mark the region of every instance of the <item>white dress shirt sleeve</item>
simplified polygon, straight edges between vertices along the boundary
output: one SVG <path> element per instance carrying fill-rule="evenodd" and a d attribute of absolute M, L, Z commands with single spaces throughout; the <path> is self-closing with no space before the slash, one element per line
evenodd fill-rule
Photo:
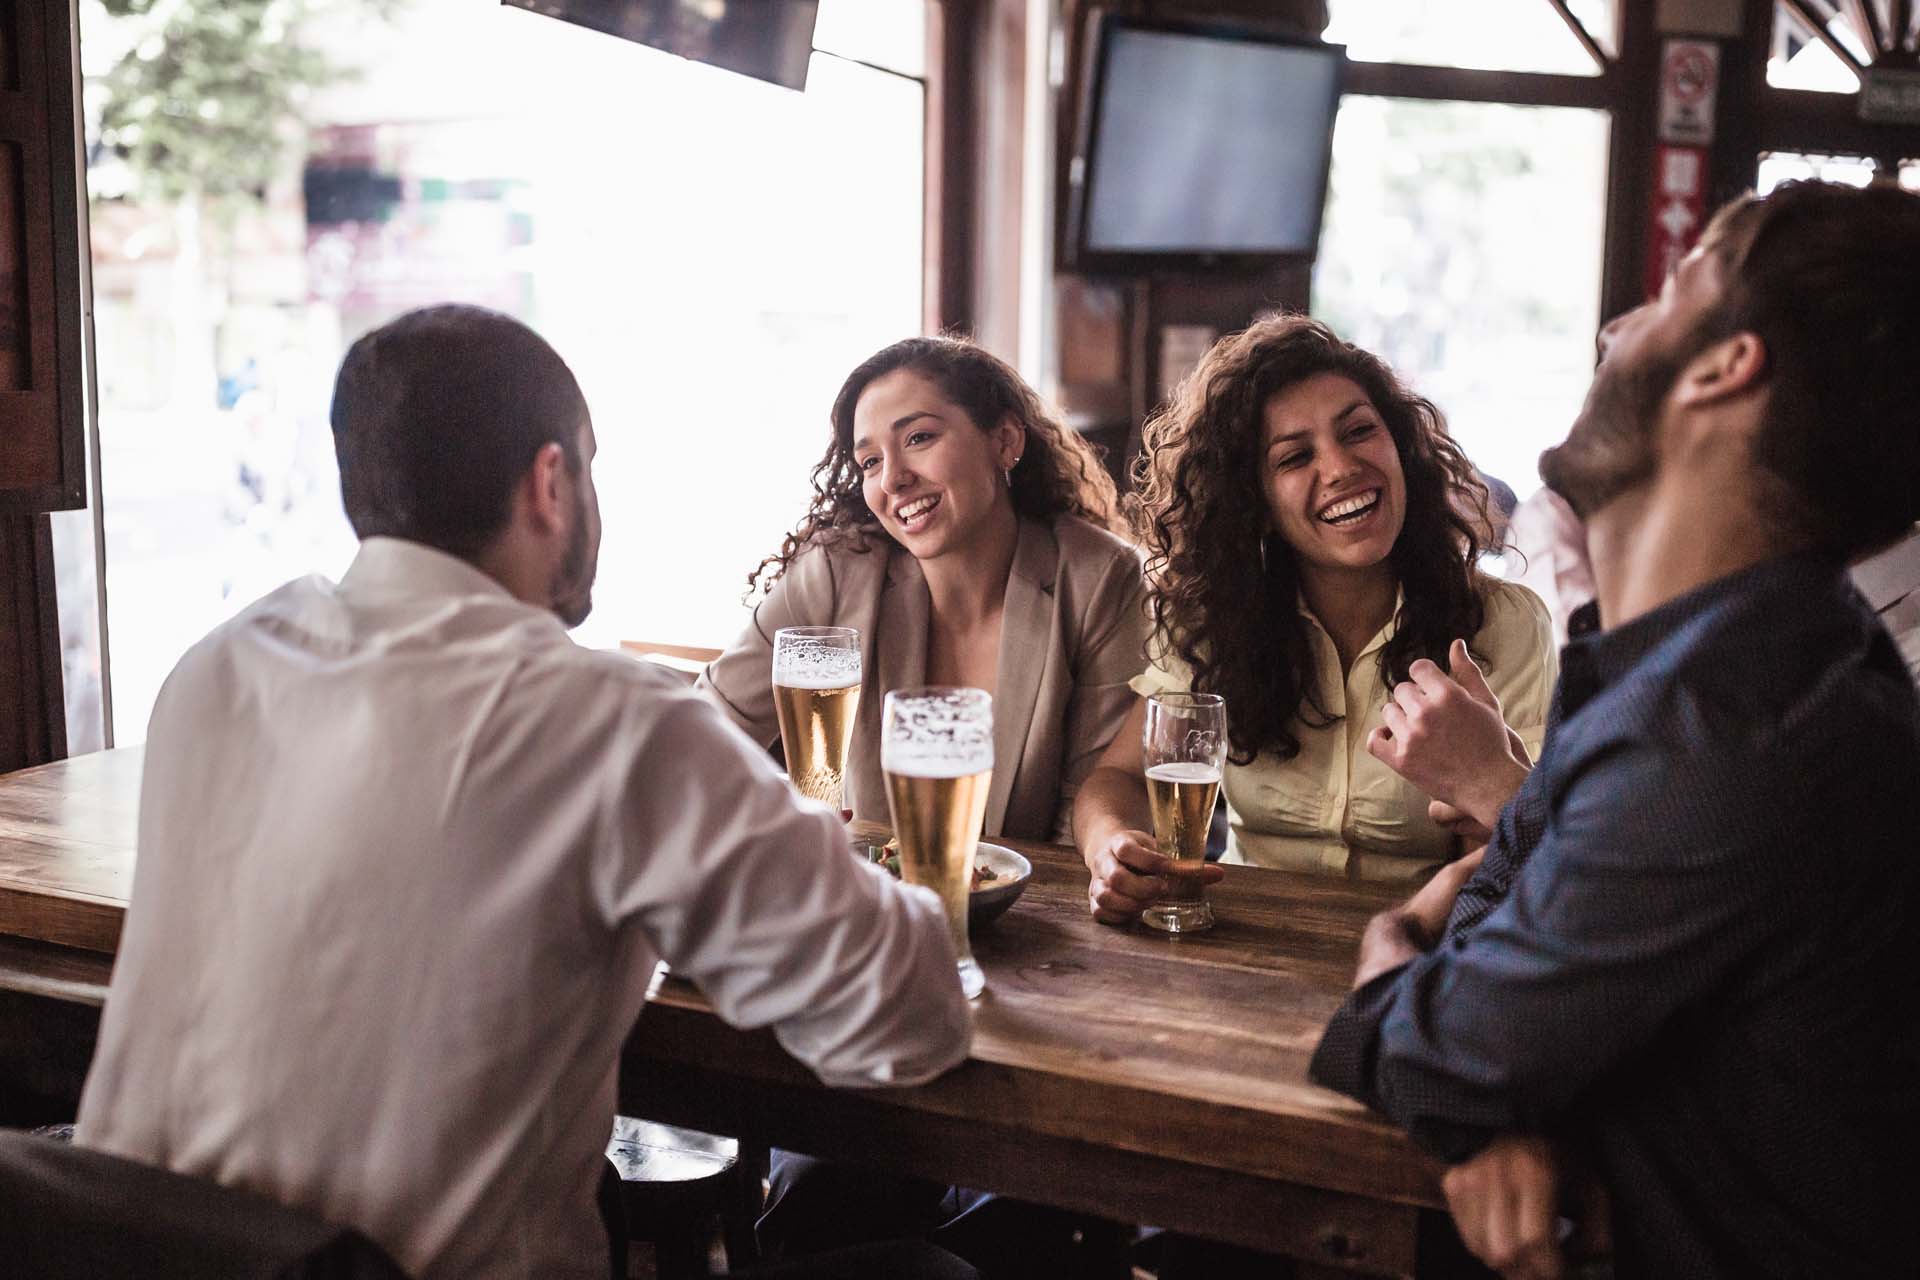
<path fill-rule="evenodd" d="M 764 754 L 701 695 L 662 680 L 639 696 L 627 720 L 634 741 L 609 807 L 619 826 L 605 846 L 595 893 L 610 924 L 635 920 L 675 972 L 701 988 L 723 1020 L 740 1027 L 771 1026 L 782 1045 L 832 1086 L 895 1085 L 924 1082 L 964 1059 L 969 1048 L 971 1024 L 941 906 L 931 891 L 902 885 L 854 856 L 838 815 L 797 795 Z"/>

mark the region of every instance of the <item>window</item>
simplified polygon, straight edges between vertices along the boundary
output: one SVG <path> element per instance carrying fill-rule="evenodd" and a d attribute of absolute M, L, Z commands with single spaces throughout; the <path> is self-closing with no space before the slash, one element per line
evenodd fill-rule
<path fill-rule="evenodd" d="M 1853 93 L 1860 89 L 1859 75 L 1812 29 L 1807 20 L 1785 3 L 1774 4 L 1774 29 L 1766 75 L 1769 86 L 1820 92 Z M 1846 17 L 1836 10 L 1823 25 L 1828 36 L 1851 52 L 1862 65 L 1874 59 Z M 1816 13 L 1826 7 L 1822 0 L 1812 0 L 1807 9 Z"/>
<path fill-rule="evenodd" d="M 515 9 L 456 0 L 313 0 L 276 7 L 301 19 L 261 47 L 296 49 L 351 74 L 313 81 L 279 122 L 300 139 L 253 190 L 226 191 L 220 153 L 209 147 L 205 189 L 165 190 L 139 170 L 140 104 L 109 106 L 122 57 L 175 56 L 151 18 L 113 18 L 96 2 L 83 9 L 89 112 L 110 660 L 116 741 L 138 742 L 160 683 L 187 645 L 265 591 L 301 573 L 342 573 L 356 545 L 340 509 L 327 417 L 332 371 L 355 336 L 415 305 L 461 299 L 511 311 L 543 331 L 576 370 L 595 416 L 605 530 L 594 614 L 578 637 L 604 647 L 627 638 L 722 644 L 742 626 L 744 577 L 806 509 L 808 472 L 825 445 L 828 403 L 844 374 L 877 347 L 921 328 L 924 10 L 905 0 L 823 0 L 805 95 Z M 197 100 L 165 103 L 207 119 L 273 105 L 210 77 Z M 173 73 L 169 93 L 194 94 L 192 74 Z"/>
<path fill-rule="evenodd" d="M 1601 70 L 1548 0 L 1430 0 L 1426 3 L 1383 3 L 1379 0 L 1331 0 L 1326 41 L 1347 45 L 1349 56 L 1360 61 L 1593 76 Z M 1610 46 L 1616 0 L 1574 0 L 1569 9 L 1605 50 Z"/>
<path fill-rule="evenodd" d="M 1601 111 L 1351 96 L 1338 115 L 1326 229 L 1313 279 L 1313 310 L 1345 337 L 1378 354 L 1445 412 L 1453 433 L 1478 466 L 1508 483 L 1523 498 L 1538 486 L 1537 454 L 1564 436 L 1591 380 L 1600 297 L 1608 119 Z"/>
<path fill-rule="evenodd" d="M 1755 185 L 1756 193 L 1763 196 L 1785 181 L 1811 179 L 1860 187 L 1868 185 L 1873 179 L 1876 169 L 1873 160 L 1856 156 L 1827 156 L 1782 152 L 1770 152 L 1761 154 Z"/>

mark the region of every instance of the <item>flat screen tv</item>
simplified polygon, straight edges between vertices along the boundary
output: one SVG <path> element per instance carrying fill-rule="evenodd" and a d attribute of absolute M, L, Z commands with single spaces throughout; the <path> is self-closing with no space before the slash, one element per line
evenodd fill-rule
<path fill-rule="evenodd" d="M 1070 204 L 1074 265 L 1092 271 L 1312 257 L 1316 251 L 1326 194 L 1332 133 L 1345 66 L 1344 47 L 1241 30 L 1108 18 L 1096 30 Z"/>

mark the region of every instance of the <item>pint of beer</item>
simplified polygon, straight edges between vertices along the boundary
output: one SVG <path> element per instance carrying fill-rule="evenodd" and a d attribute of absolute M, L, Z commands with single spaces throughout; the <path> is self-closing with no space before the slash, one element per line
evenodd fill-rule
<path fill-rule="evenodd" d="M 882 766 L 886 778 L 894 832 L 900 846 L 902 879 L 934 889 L 945 907 L 963 988 L 970 999 L 985 989 L 985 975 L 971 955 L 966 927 L 975 848 L 979 839 L 991 781 L 993 760 L 991 696 L 982 690 L 967 688 L 927 688 L 889 692 L 883 709 Z"/>
<path fill-rule="evenodd" d="M 1174 861 L 1166 876 L 1168 895 L 1148 906 L 1141 917 L 1146 925 L 1174 934 L 1210 929 L 1214 917 L 1197 874 L 1204 865 L 1209 830 L 1221 780 L 1227 746 L 1224 700 L 1214 694 L 1164 693 L 1148 699 L 1143 737 L 1146 782 L 1152 823 L 1159 851 Z"/>
<path fill-rule="evenodd" d="M 796 627 L 776 631 L 772 681 L 783 749 L 790 779 L 799 792 L 844 812 L 844 782 L 846 755 L 860 696 L 862 673 L 859 634 L 854 628 Z"/>

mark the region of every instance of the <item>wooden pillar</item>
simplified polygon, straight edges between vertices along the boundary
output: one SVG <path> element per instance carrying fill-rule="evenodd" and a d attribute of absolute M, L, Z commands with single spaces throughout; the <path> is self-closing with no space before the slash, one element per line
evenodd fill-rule
<path fill-rule="evenodd" d="M 61 757 L 66 748 L 50 527 L 45 512 L 84 506 L 84 424 L 81 395 L 79 194 L 73 58 L 73 11 L 70 0 L 11 0 L 0 7 L 0 772 Z"/>

